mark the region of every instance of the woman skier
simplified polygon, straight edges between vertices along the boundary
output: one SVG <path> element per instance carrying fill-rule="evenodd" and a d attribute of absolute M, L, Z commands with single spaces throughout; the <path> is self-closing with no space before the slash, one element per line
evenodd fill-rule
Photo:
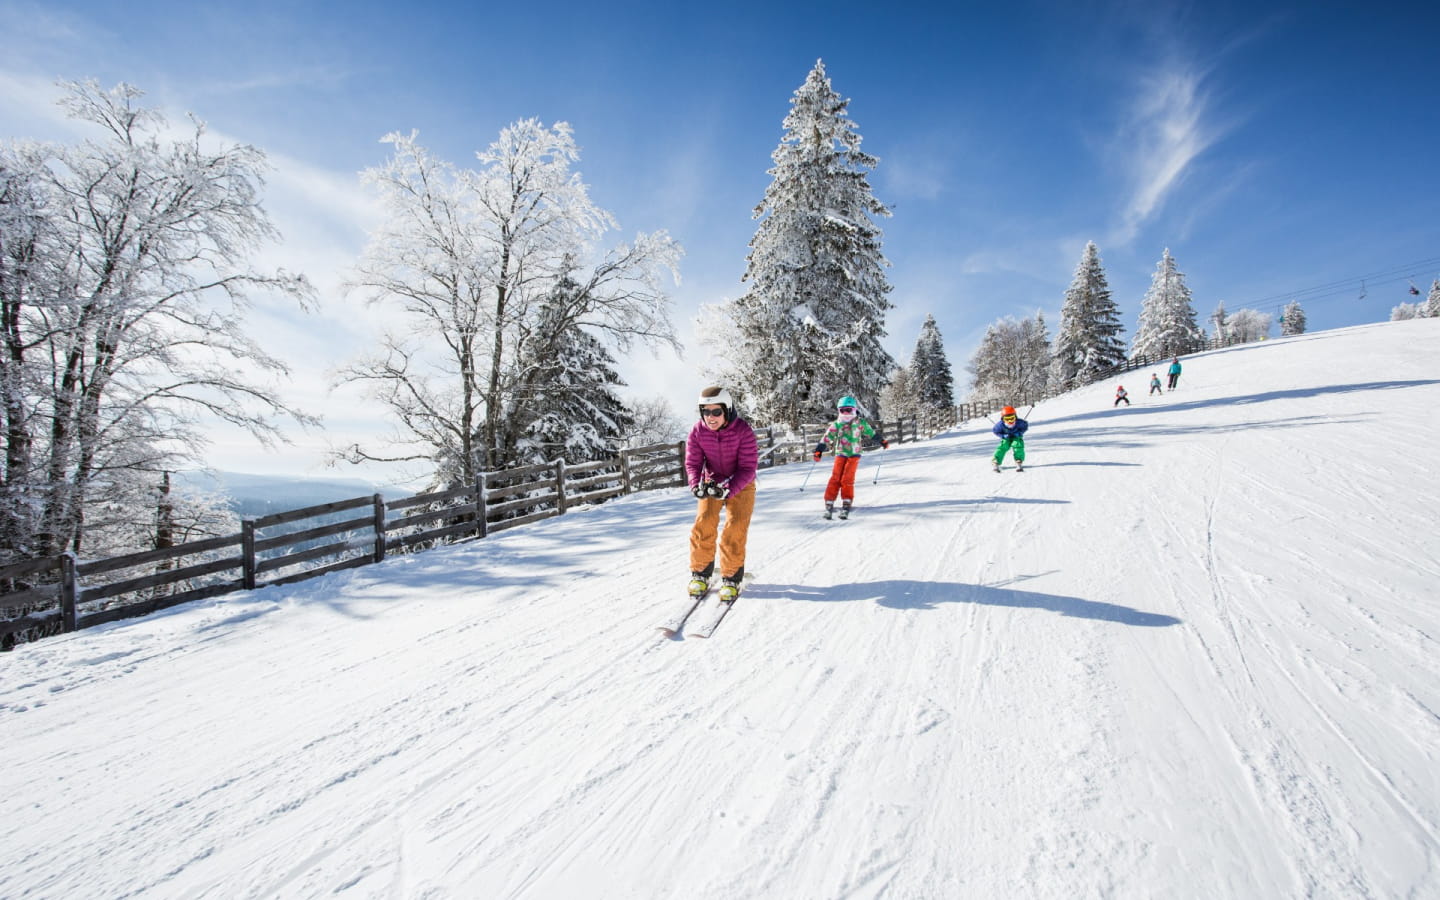
<path fill-rule="evenodd" d="M 993 426 L 992 431 L 1001 440 L 992 458 L 992 469 L 998 473 L 1007 453 L 1013 453 L 1017 472 L 1023 471 L 1023 463 L 1025 456 L 1024 434 L 1028 429 L 1028 422 L 1018 416 L 1013 406 L 1005 406 L 1002 410 L 1000 421 Z"/>
<path fill-rule="evenodd" d="M 847 519 L 854 499 L 854 482 L 862 451 L 864 438 L 877 438 L 882 448 L 888 448 L 888 443 L 859 412 L 859 405 L 853 396 L 845 395 L 837 400 L 837 419 L 828 427 L 812 453 L 817 463 L 827 449 L 833 448 L 835 456 L 831 475 L 824 493 L 825 509 L 824 518 L 830 519 L 834 512 L 834 502 L 838 495 L 843 501 L 839 515 L 841 519 Z"/>
<path fill-rule="evenodd" d="M 723 387 L 711 386 L 701 390 L 698 405 L 700 418 L 686 440 L 685 465 L 689 487 L 698 500 L 696 517 L 690 535 L 690 595 L 700 597 L 708 592 L 715 565 L 718 545 L 722 583 L 719 593 L 721 601 L 732 601 L 739 595 L 744 569 L 749 525 L 755 502 L 755 482 L 758 466 L 758 445 L 753 429 L 737 412 L 730 394 Z M 722 532 L 719 526 L 722 508 L 727 518 Z"/>

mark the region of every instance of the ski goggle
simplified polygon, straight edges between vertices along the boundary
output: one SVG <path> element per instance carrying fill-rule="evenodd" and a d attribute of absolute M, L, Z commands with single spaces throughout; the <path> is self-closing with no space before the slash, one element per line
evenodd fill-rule
<path fill-rule="evenodd" d="M 838 408 L 838 412 L 843 413 L 853 413 L 856 411 L 854 406 L 843 406 Z"/>
<path fill-rule="evenodd" d="M 1002 417 L 1002 421 L 1009 422 L 1015 422 L 1017 418 L 1015 415 L 1006 415 Z"/>
<path fill-rule="evenodd" d="M 718 407 L 700 407 L 700 414 L 704 417 L 722 417 L 725 413 L 725 406 L 720 406 Z"/>

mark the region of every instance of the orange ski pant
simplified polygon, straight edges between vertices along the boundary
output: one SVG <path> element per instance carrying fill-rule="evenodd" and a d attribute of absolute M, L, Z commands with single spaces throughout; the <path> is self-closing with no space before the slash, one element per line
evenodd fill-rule
<path fill-rule="evenodd" d="M 860 456 L 835 456 L 832 469 L 832 473 L 825 490 L 824 498 L 827 503 L 832 503 L 839 495 L 845 502 L 853 501 L 854 495 L 854 484 L 860 461 Z"/>
<path fill-rule="evenodd" d="M 749 526 L 755 502 L 756 488 L 753 482 L 740 493 L 724 499 L 704 498 L 698 500 L 697 512 L 690 536 L 690 566 L 692 572 L 705 572 L 717 559 L 717 533 L 721 577 L 733 576 L 744 566 Z M 720 529 L 721 509 L 725 510 L 725 525 Z"/>

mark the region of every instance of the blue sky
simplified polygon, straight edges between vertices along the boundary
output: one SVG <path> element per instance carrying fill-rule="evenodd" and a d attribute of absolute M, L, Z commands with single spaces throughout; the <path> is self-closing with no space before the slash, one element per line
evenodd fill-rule
<path fill-rule="evenodd" d="M 276 166 L 267 201 L 287 241 L 277 257 L 312 276 L 327 296 L 318 320 L 271 310 L 261 324 L 307 360 L 344 355 L 364 338 L 336 284 L 363 242 L 368 210 L 356 173 L 385 159 L 384 133 L 417 129 L 431 151 L 462 166 L 515 120 L 569 121 L 583 150 L 579 169 L 596 202 L 616 215 L 623 237 L 664 227 L 686 247 L 674 318 L 687 348 L 684 358 L 638 358 L 624 368 L 635 395 L 661 395 L 687 410 L 703 353 L 691 324 L 700 305 L 735 297 L 789 97 L 820 57 L 879 165 L 870 180 L 895 216 L 882 222 L 896 308 L 887 322 L 891 354 L 907 359 L 927 313 L 935 314 L 959 375 L 989 322 L 1044 310 L 1052 327 L 1085 241 L 1096 240 L 1130 337 L 1155 264 L 1169 247 L 1204 317 L 1219 303 L 1276 312 L 1290 296 L 1302 300 L 1312 330 L 1386 319 L 1413 281 L 1424 290 L 1440 273 L 1440 80 L 1433 49 L 1440 13 L 1417 4 L 1077 3 L 894 4 L 737 4 L 585 3 L 347 4 L 35 3 L 0 0 L 8 51 L 0 61 L 0 137 L 67 137 L 53 107 L 57 77 L 135 83 L 176 119 L 192 110 L 218 134 L 264 148 Z M 332 406 L 302 370 L 303 400 Z"/>

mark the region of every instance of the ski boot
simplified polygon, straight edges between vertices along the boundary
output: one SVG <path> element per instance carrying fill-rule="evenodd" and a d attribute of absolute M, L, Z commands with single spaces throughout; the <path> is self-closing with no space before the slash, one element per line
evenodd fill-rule
<path fill-rule="evenodd" d="M 842 520 L 848 519 L 850 512 L 852 506 L 848 503 L 844 503 L 839 513 L 839 518 Z"/>
<path fill-rule="evenodd" d="M 1016 472 L 1024 472 L 1024 466 L 1022 462 L 1017 462 L 1016 467 Z"/>
<path fill-rule="evenodd" d="M 740 585 L 741 577 L 737 572 L 737 575 L 729 578 L 723 578 L 719 592 L 719 598 L 720 602 L 725 603 L 733 602 L 738 596 L 740 592 Z"/>
<path fill-rule="evenodd" d="M 823 516 L 826 520 L 831 520 L 834 513 L 834 504 L 827 502 Z"/>
<path fill-rule="evenodd" d="M 1001 467 L 999 461 L 992 461 L 992 470 L 997 473 L 1001 472 Z"/>
<path fill-rule="evenodd" d="M 688 592 L 689 596 L 696 598 L 702 597 L 709 591 L 710 585 L 708 577 L 701 573 L 694 572 L 688 586 Z"/>

